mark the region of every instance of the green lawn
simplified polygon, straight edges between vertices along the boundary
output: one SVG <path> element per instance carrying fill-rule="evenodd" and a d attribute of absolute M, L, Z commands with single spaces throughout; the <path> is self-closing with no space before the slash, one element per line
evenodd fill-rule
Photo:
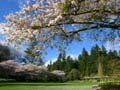
<path fill-rule="evenodd" d="M 0 87 L 0 90 L 91 90 L 91 87 L 89 86 L 11 86 L 13 87 L 9 86 L 3 86 L 5 87 Z"/>
<path fill-rule="evenodd" d="M 96 85 L 98 83 L 92 82 L 85 82 L 76 81 L 72 82 L 60 83 L 0 83 L 0 90 L 91 90 L 92 85 Z"/>

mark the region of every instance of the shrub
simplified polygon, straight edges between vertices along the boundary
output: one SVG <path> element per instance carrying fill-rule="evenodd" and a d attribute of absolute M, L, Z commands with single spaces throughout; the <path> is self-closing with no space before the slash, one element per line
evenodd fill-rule
<path fill-rule="evenodd" d="M 61 80 L 59 81 L 63 82 L 67 81 L 66 73 L 63 71 L 59 70 L 55 70 L 53 71 L 52 72 L 52 73 L 61 77 Z"/>
<path fill-rule="evenodd" d="M 36 65 L 30 64 L 23 65 L 15 63 L 13 60 L 7 60 L 9 61 L 0 62 L 0 74 L 1 78 L 10 79 L 15 79 L 17 81 L 22 81 L 27 82 L 29 81 L 34 82 L 32 81 L 39 82 L 63 82 L 66 80 L 60 75 L 58 75 L 50 72 L 46 70 L 46 69 Z"/>
<path fill-rule="evenodd" d="M 120 90 L 120 82 L 103 82 L 105 83 L 101 83 L 98 85 L 102 88 L 99 90 Z"/>
<path fill-rule="evenodd" d="M 80 74 L 79 70 L 75 69 L 72 69 L 68 76 L 69 80 L 79 80 L 80 78 Z"/>

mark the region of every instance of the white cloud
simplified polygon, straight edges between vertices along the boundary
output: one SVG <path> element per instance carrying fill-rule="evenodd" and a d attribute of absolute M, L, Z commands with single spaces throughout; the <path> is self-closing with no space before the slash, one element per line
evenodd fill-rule
<path fill-rule="evenodd" d="M 0 44 L 5 45 L 7 45 L 5 41 L 0 41 Z"/>
<path fill-rule="evenodd" d="M 46 62 L 45 61 L 45 66 L 47 66 L 51 63 L 50 62 L 53 64 L 56 60 L 57 62 L 57 58 L 58 57 L 54 58 Z M 75 59 L 79 56 L 78 55 L 70 54 L 66 55 L 69 56 L 74 59 Z"/>
<path fill-rule="evenodd" d="M 66 56 L 69 56 L 74 59 L 75 59 L 79 56 L 78 55 L 74 54 L 69 54 Z"/>
<path fill-rule="evenodd" d="M 0 34 L 4 34 L 4 29 L 3 31 L 4 24 L 2 23 L 0 23 Z"/>
<path fill-rule="evenodd" d="M 51 63 L 49 62 L 53 63 L 58 60 L 56 59 L 58 58 L 53 58 L 53 59 L 46 62 L 45 65 L 46 66 L 47 66 Z"/>
<path fill-rule="evenodd" d="M 3 27 L 4 27 L 3 23 L 0 23 L 0 44 L 5 45 L 6 45 L 4 33 Z"/>

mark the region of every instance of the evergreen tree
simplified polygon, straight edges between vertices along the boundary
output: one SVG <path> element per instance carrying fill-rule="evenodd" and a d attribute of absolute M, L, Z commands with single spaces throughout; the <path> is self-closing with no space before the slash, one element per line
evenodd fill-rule
<path fill-rule="evenodd" d="M 117 57 L 117 51 L 113 50 L 115 51 L 110 50 L 108 54 L 108 59 L 111 60 Z"/>
<path fill-rule="evenodd" d="M 55 70 L 61 70 L 65 71 L 65 72 L 69 77 L 70 79 L 71 77 L 73 81 L 73 73 L 71 73 L 73 69 L 75 69 L 79 71 L 80 72 L 79 74 L 79 78 L 82 78 L 86 76 L 93 76 L 97 75 L 101 77 L 104 75 L 112 75 L 114 71 L 115 73 L 119 70 L 119 65 L 118 65 L 120 60 L 120 56 L 119 58 L 117 51 L 112 51 L 110 50 L 107 54 L 107 52 L 106 48 L 102 45 L 100 49 L 98 45 L 97 45 L 93 47 L 92 48 L 90 52 L 90 56 L 88 53 L 85 48 L 83 48 L 82 53 L 78 55 L 78 58 L 76 59 L 71 58 L 71 56 L 66 57 L 66 54 L 64 53 L 60 53 L 58 57 L 57 61 L 52 64 L 52 63 L 48 66 L 50 71 Z M 116 63 L 113 62 L 118 62 Z M 116 67 L 117 65 L 118 67 Z"/>
<path fill-rule="evenodd" d="M 66 62 L 65 72 L 68 74 L 72 69 L 73 68 L 75 67 L 73 65 L 74 63 L 73 59 L 69 56 L 68 55 Z"/>
<path fill-rule="evenodd" d="M 47 67 L 49 71 L 52 71 L 52 66 L 53 68 L 52 61 L 50 61 L 50 65 L 49 63 Z"/>
<path fill-rule="evenodd" d="M 12 58 L 11 56 L 10 49 L 6 46 L 0 45 L 0 62 L 5 61 Z"/>
<path fill-rule="evenodd" d="M 89 66 L 88 64 L 89 62 L 89 57 L 88 53 L 85 48 L 83 48 L 82 53 L 83 66 L 83 74 L 84 76 L 88 76 L 89 72 L 89 68 L 88 70 Z"/>
<path fill-rule="evenodd" d="M 119 59 L 120 57 L 120 49 L 118 53 Z"/>
<path fill-rule="evenodd" d="M 99 51 L 100 49 L 98 45 L 96 45 L 96 46 L 91 48 L 90 55 L 90 59 L 89 57 L 90 61 L 90 66 L 91 64 L 90 69 L 90 71 L 91 75 L 95 75 L 96 74 L 98 70 L 97 71 L 98 65 L 97 67 L 98 63 L 97 65 L 97 60 L 99 56 Z"/>
<path fill-rule="evenodd" d="M 81 53 L 78 57 L 79 69 L 80 73 L 80 77 L 83 77 L 84 76 L 84 72 L 83 65 L 84 67 L 84 62 L 82 58 L 82 57 Z"/>
<path fill-rule="evenodd" d="M 36 46 L 38 43 L 36 39 L 35 39 L 33 40 L 32 40 L 29 47 L 24 51 L 26 55 L 25 57 L 26 57 L 29 62 L 35 64 L 39 65 L 43 65 L 44 63 L 41 57 L 40 51 L 36 50 L 38 51 L 34 50 L 38 48 Z"/>
<path fill-rule="evenodd" d="M 30 44 L 30 46 L 24 51 L 26 55 L 26 57 L 29 61 L 30 63 L 34 63 L 36 56 L 36 54 L 38 53 L 34 52 L 35 45 L 37 45 L 37 41 L 35 40 L 36 41 L 33 40 Z"/>
<path fill-rule="evenodd" d="M 108 73 L 111 77 L 112 75 L 113 80 L 114 79 L 120 80 L 120 59 L 113 59 L 114 60 L 110 60 L 108 63 L 109 72 Z"/>
<path fill-rule="evenodd" d="M 105 47 L 102 45 L 101 49 L 103 57 L 104 56 L 108 55 L 107 54 L 107 51 Z"/>
<path fill-rule="evenodd" d="M 107 64 L 109 60 L 108 59 L 108 54 L 106 48 L 102 45 L 101 49 L 102 55 L 102 59 L 101 57 L 102 60 L 101 61 L 103 70 L 103 74 L 106 75 L 107 75 L 108 69 L 107 68 Z"/>

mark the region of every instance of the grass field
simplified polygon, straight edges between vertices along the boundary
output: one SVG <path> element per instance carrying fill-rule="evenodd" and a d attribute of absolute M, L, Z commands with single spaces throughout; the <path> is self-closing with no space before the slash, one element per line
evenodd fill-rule
<path fill-rule="evenodd" d="M 73 82 L 59 83 L 17 83 L 19 82 L 15 83 L 16 82 L 12 83 L 0 83 L 0 90 L 92 90 L 92 85 L 96 85 L 98 83 L 94 82 L 85 82 L 75 81 Z"/>

